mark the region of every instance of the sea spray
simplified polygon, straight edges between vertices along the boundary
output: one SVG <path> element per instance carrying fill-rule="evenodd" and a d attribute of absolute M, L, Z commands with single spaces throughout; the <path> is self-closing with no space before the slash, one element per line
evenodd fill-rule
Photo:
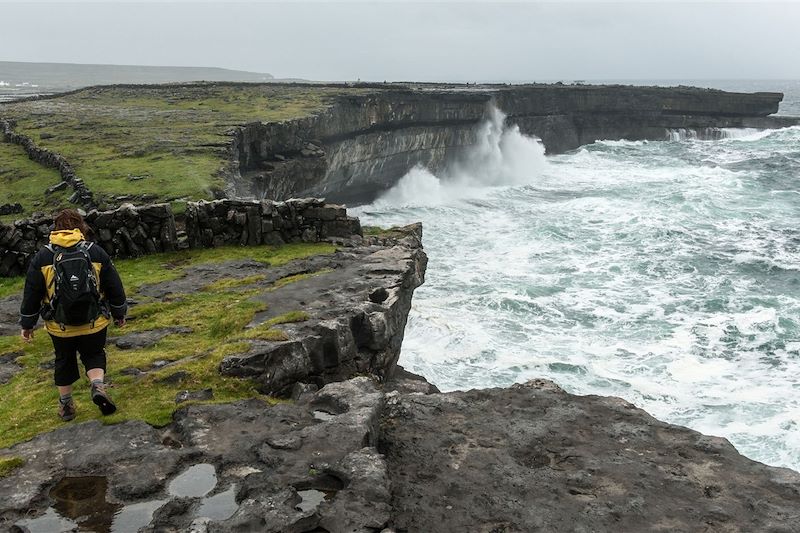
<path fill-rule="evenodd" d="M 414 167 L 391 189 L 379 199 L 376 205 L 391 206 L 429 206 L 442 205 L 455 201 L 482 197 L 487 187 L 517 186 L 532 183 L 546 166 L 543 146 L 538 139 L 523 135 L 517 125 L 508 125 L 504 113 L 494 105 L 487 107 L 487 117 L 479 126 L 476 133 L 476 143 L 455 160 L 437 176 L 422 166 Z"/>

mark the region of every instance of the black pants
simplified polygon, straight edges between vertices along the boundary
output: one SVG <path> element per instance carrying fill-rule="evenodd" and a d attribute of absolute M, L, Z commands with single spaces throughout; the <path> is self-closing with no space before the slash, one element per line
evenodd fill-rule
<path fill-rule="evenodd" d="M 58 337 L 51 335 L 55 353 L 54 377 L 56 386 L 70 386 L 81 377 L 78 366 L 76 353 L 79 353 L 84 367 L 87 371 L 93 369 L 101 369 L 106 370 L 106 356 L 105 347 L 107 335 L 107 328 L 96 333 L 72 337 Z"/>

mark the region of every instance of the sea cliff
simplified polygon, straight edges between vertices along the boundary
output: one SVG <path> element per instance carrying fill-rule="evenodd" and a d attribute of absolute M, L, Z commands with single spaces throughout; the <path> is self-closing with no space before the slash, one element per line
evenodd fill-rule
<path fill-rule="evenodd" d="M 794 123 L 793 119 L 776 119 L 767 115 L 777 112 L 782 93 L 736 93 L 685 87 L 678 88 L 576 85 L 484 86 L 446 87 L 435 86 L 389 87 L 368 94 L 341 96 L 327 109 L 317 115 L 279 123 L 246 124 L 233 132 L 232 159 L 236 163 L 229 168 L 229 181 L 235 194 L 283 198 L 307 195 L 324 196 L 337 202 L 366 203 L 396 183 L 410 168 L 421 164 L 435 173 L 476 143 L 479 123 L 488 118 L 491 105 L 506 113 L 508 123 L 519 127 L 521 132 L 541 139 L 548 153 L 561 153 L 601 139 L 668 140 L 673 129 L 695 129 L 700 137 L 712 137 L 721 128 L 744 127 L 770 128 Z"/>

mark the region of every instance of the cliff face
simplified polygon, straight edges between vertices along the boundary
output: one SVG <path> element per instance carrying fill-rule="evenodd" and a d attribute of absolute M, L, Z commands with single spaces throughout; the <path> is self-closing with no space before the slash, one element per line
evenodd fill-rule
<path fill-rule="evenodd" d="M 485 118 L 489 104 L 493 103 L 508 115 L 508 122 L 519 126 L 523 133 L 541 138 L 548 153 L 560 153 L 600 139 L 640 139 L 663 140 L 669 138 L 669 130 L 682 128 L 702 130 L 726 127 L 775 127 L 768 115 L 776 112 L 783 95 L 779 93 L 744 94 L 692 88 L 658 88 L 652 87 L 535 85 L 513 87 L 499 86 L 447 89 L 437 86 L 389 88 L 368 94 L 342 97 L 331 107 L 319 115 L 281 123 L 249 124 L 235 131 L 232 147 L 233 164 L 230 179 L 233 191 L 238 195 L 277 198 L 308 195 L 324 196 L 335 201 L 358 202 L 370 201 L 379 193 L 389 188 L 414 165 L 421 164 L 435 172 L 476 140 L 476 126 Z"/>

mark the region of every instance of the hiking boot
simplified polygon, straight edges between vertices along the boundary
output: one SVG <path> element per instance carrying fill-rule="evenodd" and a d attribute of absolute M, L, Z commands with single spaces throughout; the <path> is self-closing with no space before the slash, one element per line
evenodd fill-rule
<path fill-rule="evenodd" d="M 74 419 L 76 415 L 76 407 L 74 402 L 71 398 L 65 403 L 59 401 L 59 416 L 64 422 L 70 421 Z"/>
<path fill-rule="evenodd" d="M 116 407 L 106 391 L 106 384 L 92 384 L 91 393 L 92 401 L 98 406 L 103 415 L 108 415 L 112 414 L 116 411 Z"/>

